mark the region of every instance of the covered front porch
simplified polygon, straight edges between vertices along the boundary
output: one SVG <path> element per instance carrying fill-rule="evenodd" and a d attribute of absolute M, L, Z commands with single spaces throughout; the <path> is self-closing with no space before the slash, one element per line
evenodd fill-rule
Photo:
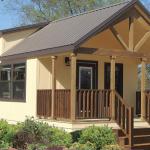
<path fill-rule="evenodd" d="M 117 58 L 105 56 L 93 56 L 84 54 L 80 54 L 72 57 L 75 59 L 74 65 L 73 67 L 71 62 L 72 58 L 67 55 L 54 57 L 50 60 L 49 58 L 43 58 L 39 59 L 39 74 L 40 80 L 38 86 L 37 94 L 38 104 L 38 113 L 44 113 L 42 114 L 38 114 L 39 116 L 52 117 L 53 119 L 60 120 L 64 119 L 69 121 L 69 119 L 73 121 L 81 119 L 107 119 L 111 120 L 112 114 L 112 104 L 112 92 L 116 100 L 116 108 L 119 102 L 124 101 L 130 106 L 135 107 L 136 105 L 136 89 L 138 77 L 137 76 L 137 68 L 138 64 L 136 59 L 131 61 L 129 58 Z M 135 79 L 129 76 L 131 73 L 135 75 Z M 42 108 L 44 105 L 40 105 L 44 102 L 44 98 L 45 99 L 45 108 Z M 71 105 L 72 99 L 74 97 L 74 104 Z M 64 62 L 67 58 L 70 62 Z M 74 111 L 73 116 L 71 111 Z M 75 96 L 71 96 L 72 93 Z M 93 67 L 92 65 L 96 65 Z M 112 67 L 117 66 L 114 68 Z"/>
<path fill-rule="evenodd" d="M 54 56 L 42 57 L 38 59 L 38 75 L 37 96 L 37 115 L 39 119 L 45 120 L 51 124 L 60 126 L 66 128 L 70 128 L 70 130 L 78 130 L 91 125 L 107 125 L 115 129 L 122 129 L 122 130 L 128 138 L 129 141 L 132 142 L 133 128 L 145 128 L 149 127 L 150 119 L 150 95 L 148 91 L 145 91 L 146 77 L 146 64 L 148 64 L 148 59 L 143 59 L 139 57 L 123 56 L 107 56 L 83 54 L 62 54 L 64 55 Z M 136 95 L 138 80 L 138 68 L 139 64 L 141 67 L 141 115 L 139 119 L 137 119 L 136 110 Z M 118 70 L 117 64 L 121 65 L 123 69 Z M 90 69 L 91 64 L 96 64 L 96 67 L 91 67 L 92 71 Z M 119 86 L 119 88 L 123 90 L 117 90 Z M 85 86 L 85 89 L 81 88 Z"/>

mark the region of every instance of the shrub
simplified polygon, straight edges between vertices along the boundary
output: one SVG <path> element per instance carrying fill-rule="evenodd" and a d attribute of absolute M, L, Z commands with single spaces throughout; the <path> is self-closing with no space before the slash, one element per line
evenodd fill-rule
<path fill-rule="evenodd" d="M 12 139 L 13 139 L 17 129 L 16 126 L 8 124 L 8 122 L 4 120 L 0 120 L 0 149 L 4 149 L 9 147 L 12 146 Z"/>
<path fill-rule="evenodd" d="M 31 147 L 35 147 L 36 150 L 36 145 L 41 145 L 41 147 L 46 146 L 70 146 L 72 142 L 72 139 L 71 134 L 67 133 L 64 131 L 57 128 L 51 127 L 46 123 L 40 122 L 33 119 L 35 118 L 28 118 L 20 125 L 21 127 L 19 131 L 15 136 L 13 141 L 13 145 L 16 149 L 17 148 L 25 149 L 30 146 Z"/>
<path fill-rule="evenodd" d="M 70 150 L 96 150 L 96 146 L 92 143 L 88 142 L 84 144 L 76 143 L 74 143 L 70 148 Z"/>
<path fill-rule="evenodd" d="M 39 143 L 40 144 L 45 144 L 45 145 L 49 144 L 50 131 L 47 129 L 51 128 L 48 126 L 48 124 L 36 121 L 36 120 L 33 119 L 35 118 L 27 118 L 24 122 L 19 125 L 20 126 L 20 130 L 17 132 L 13 140 L 13 145 L 15 148 L 19 148 L 24 149 L 30 144 L 34 143 L 35 144 Z"/>
<path fill-rule="evenodd" d="M 46 150 L 47 148 L 48 147 L 43 144 L 30 144 L 27 146 L 27 150 Z"/>
<path fill-rule="evenodd" d="M 50 140 L 50 144 L 53 146 L 64 146 L 69 147 L 72 143 L 72 138 L 71 134 L 64 131 L 60 129 L 53 127 L 54 128 L 49 128 L 50 134 L 51 132 Z"/>
<path fill-rule="evenodd" d="M 118 145 L 107 145 L 105 146 L 104 146 L 102 150 L 124 150 Z"/>
<path fill-rule="evenodd" d="M 115 135 L 112 130 L 113 129 L 106 127 L 108 126 L 102 127 L 97 127 L 94 126 L 87 128 L 82 131 L 81 133 L 81 137 L 79 139 L 79 143 L 83 144 L 87 143 L 88 140 L 91 143 L 95 144 L 96 148 L 97 149 L 101 149 L 106 145 L 116 144 L 116 140 Z"/>

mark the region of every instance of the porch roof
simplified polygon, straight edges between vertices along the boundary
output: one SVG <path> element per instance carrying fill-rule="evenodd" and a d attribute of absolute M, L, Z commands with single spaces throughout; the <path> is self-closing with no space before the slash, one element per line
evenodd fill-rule
<path fill-rule="evenodd" d="M 101 31 L 107 28 L 112 22 L 118 18 L 123 14 L 126 12 L 136 3 L 143 7 L 146 12 L 149 16 L 149 13 L 142 5 L 138 0 L 128 0 L 128 1 L 109 6 L 92 11 L 77 15 L 54 21 L 48 24 L 47 26 L 33 34 L 24 40 L 19 44 L 2 54 L 1 58 L 9 57 L 14 56 L 30 56 L 41 55 L 45 54 L 62 52 L 73 51 L 77 49 L 82 42 L 83 42 L 93 35 L 98 31 L 100 32 Z"/>

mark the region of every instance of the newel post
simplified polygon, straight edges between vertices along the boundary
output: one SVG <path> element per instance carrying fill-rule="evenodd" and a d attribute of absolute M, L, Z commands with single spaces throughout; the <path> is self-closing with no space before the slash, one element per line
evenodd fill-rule
<path fill-rule="evenodd" d="M 76 107 L 76 54 L 72 53 L 71 56 L 71 121 L 74 121 L 75 120 L 75 116 L 76 110 L 75 111 Z"/>
<path fill-rule="evenodd" d="M 110 82 L 111 96 L 111 116 L 112 118 L 110 119 L 114 120 L 115 118 L 115 64 L 116 56 L 111 56 L 111 61 L 110 76 Z"/>
<path fill-rule="evenodd" d="M 141 61 L 141 119 L 145 120 L 143 119 L 145 119 L 145 114 L 146 116 L 145 111 L 146 113 L 145 108 L 146 110 L 145 101 L 145 93 L 146 79 L 146 63 L 147 59 L 146 58 L 142 58 Z"/>
<path fill-rule="evenodd" d="M 56 69 L 55 65 L 56 59 L 58 57 L 54 56 L 51 56 L 52 64 L 52 80 L 51 84 L 53 85 L 51 85 L 52 89 L 51 100 L 51 118 L 54 119 L 54 106 L 55 96 L 56 82 L 56 74 L 55 67 Z"/>

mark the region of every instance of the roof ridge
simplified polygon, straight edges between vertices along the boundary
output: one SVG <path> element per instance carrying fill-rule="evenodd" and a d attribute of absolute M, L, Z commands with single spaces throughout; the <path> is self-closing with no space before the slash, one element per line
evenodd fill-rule
<path fill-rule="evenodd" d="M 61 21 L 69 19 L 75 17 L 87 14 L 95 12 L 100 10 L 107 9 L 108 8 L 117 6 L 122 4 L 129 3 L 133 1 L 138 1 L 136 0 L 125 0 L 125 1 L 113 4 L 110 4 L 103 7 L 101 7 L 91 10 L 84 12 L 69 16 L 58 19 L 50 22 L 49 24 Z"/>

